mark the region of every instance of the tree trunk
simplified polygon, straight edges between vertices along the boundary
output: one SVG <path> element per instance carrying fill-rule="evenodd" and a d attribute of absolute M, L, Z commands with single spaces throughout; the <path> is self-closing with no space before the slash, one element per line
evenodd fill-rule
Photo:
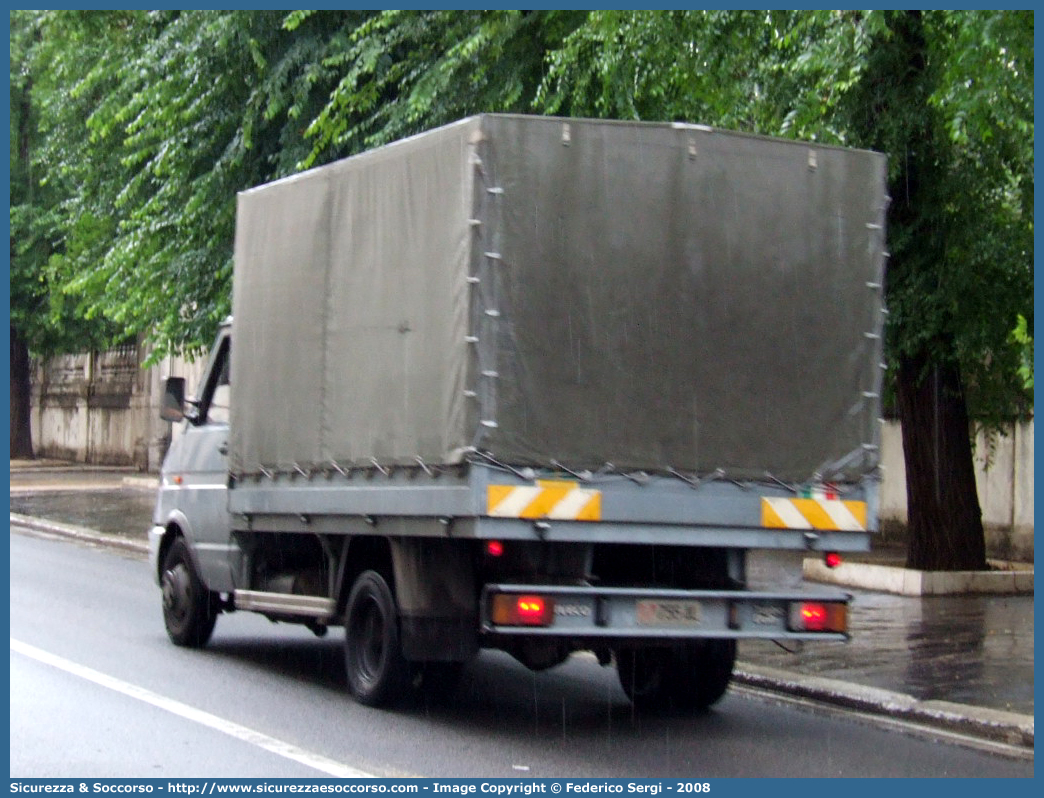
<path fill-rule="evenodd" d="M 985 540 L 975 479 L 973 455 L 965 397 L 958 366 L 931 362 L 924 353 L 918 356 L 901 358 L 898 373 L 898 407 L 902 427 L 907 491 L 908 525 L 907 567 L 921 571 L 986 570 Z"/>
<path fill-rule="evenodd" d="M 32 459 L 34 456 L 31 431 L 31 403 L 30 362 L 27 344 L 15 327 L 10 326 L 10 377 L 11 383 L 10 406 L 10 459 Z"/>
<path fill-rule="evenodd" d="M 886 279 L 893 357 L 897 358 L 897 404 L 902 427 L 907 490 L 908 526 L 907 567 L 923 570 L 985 570 L 985 541 L 976 486 L 968 415 L 960 369 L 954 352 L 952 308 L 931 301 L 930 291 L 948 278 L 946 198 L 937 191 L 944 181 L 949 157 L 945 135 L 930 99 L 938 81 L 929 59 L 922 12 L 903 10 L 888 13 L 889 34 L 874 45 L 861 106 L 869 112 L 862 120 L 868 145 L 897 154 L 890 179 L 889 234 L 892 254 Z M 881 124 L 881 118 L 892 118 L 893 127 Z"/>

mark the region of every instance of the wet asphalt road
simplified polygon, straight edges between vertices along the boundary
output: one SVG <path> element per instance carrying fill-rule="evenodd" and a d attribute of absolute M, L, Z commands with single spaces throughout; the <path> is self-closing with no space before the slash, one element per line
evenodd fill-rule
<path fill-rule="evenodd" d="M 110 534 L 125 535 L 132 538 L 144 540 L 150 524 L 155 497 L 155 491 L 116 484 L 105 487 L 83 487 L 75 489 L 63 489 L 63 481 L 55 481 L 48 489 L 31 492 L 19 492 L 16 477 L 12 477 L 11 512 L 82 526 Z"/>
<path fill-rule="evenodd" d="M 743 641 L 739 657 L 748 662 L 905 693 L 919 699 L 938 699 L 1032 715 L 1034 706 L 1033 631 L 1033 596 L 948 596 L 916 598 L 853 590 L 852 639 L 849 643 L 818 643 L 791 654 L 771 642 Z M 48 489 L 29 493 L 19 490 L 19 473 L 12 473 L 11 512 L 80 525 L 142 540 L 150 523 L 154 491 L 122 485 L 118 473 L 92 476 L 72 471 L 50 474 Z M 101 475 L 110 480 L 108 484 L 99 482 Z"/>
<path fill-rule="evenodd" d="M 299 776 L 304 763 L 142 699 L 140 690 L 262 735 L 312 755 L 378 775 L 453 777 L 492 776 L 670 777 L 687 778 L 778 776 L 1032 776 L 1033 761 L 1015 761 L 931 739 L 885 730 L 842 715 L 822 715 L 733 691 L 712 712 L 693 717 L 645 717 L 634 714 L 611 672 L 588 658 L 575 658 L 561 668 L 534 675 L 504 655 L 485 654 L 468 668 L 461 688 L 449 705 L 414 704 L 395 711 L 370 710 L 347 697 L 339 634 L 319 640 L 300 628 L 275 625 L 249 613 L 220 618 L 213 642 L 205 651 L 180 650 L 167 642 L 160 617 L 158 588 L 149 580 L 144 561 L 108 549 L 14 533 L 11 537 L 11 776 Z M 109 678 L 108 685 L 85 677 L 69 664 Z M 37 651 L 60 657 L 61 667 L 41 660 Z"/>

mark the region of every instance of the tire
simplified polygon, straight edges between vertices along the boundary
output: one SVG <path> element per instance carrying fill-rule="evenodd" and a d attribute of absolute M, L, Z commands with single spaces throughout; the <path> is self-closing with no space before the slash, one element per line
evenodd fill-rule
<path fill-rule="evenodd" d="M 211 637 L 218 613 L 216 596 L 204 586 L 197 573 L 184 538 L 179 536 L 173 542 L 164 559 L 161 581 L 164 623 L 169 637 L 176 645 L 194 648 L 203 648 Z"/>
<path fill-rule="evenodd" d="M 348 598 L 345 629 L 345 657 L 348 687 L 355 699 L 367 706 L 386 706 L 400 699 L 408 693 L 411 671 L 409 664 L 403 656 L 400 641 L 398 615 L 394 597 L 388 584 L 380 574 L 373 570 L 364 572 L 355 580 Z"/>
<path fill-rule="evenodd" d="M 736 654 L 736 641 L 729 639 L 707 639 L 690 642 L 682 646 L 669 648 L 625 649 L 617 652 L 617 670 L 621 685 L 636 708 L 643 710 L 662 710 L 701 711 L 707 709 L 723 697 L 731 680 Z"/>
<path fill-rule="evenodd" d="M 673 705 L 678 709 L 693 710 L 704 710 L 716 703 L 723 697 L 731 681 L 736 657 L 737 646 L 735 639 L 704 639 L 687 646 L 676 660 L 676 679 L 671 697 Z"/>
<path fill-rule="evenodd" d="M 617 673 L 621 686 L 635 708 L 645 711 L 653 711 L 666 708 L 670 702 L 670 682 L 673 660 L 673 652 L 668 648 L 642 648 L 640 649 L 624 649 L 616 652 Z"/>

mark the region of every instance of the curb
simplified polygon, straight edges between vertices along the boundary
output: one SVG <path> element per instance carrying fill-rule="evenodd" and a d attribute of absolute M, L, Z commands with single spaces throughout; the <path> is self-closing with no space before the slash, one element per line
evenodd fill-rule
<path fill-rule="evenodd" d="M 47 474 L 58 473 L 70 473 L 79 472 L 88 474 L 95 473 L 116 473 L 120 472 L 133 473 L 139 473 L 139 469 L 133 466 L 107 465 L 100 465 L 53 460 L 40 460 L 26 461 L 11 461 L 12 465 L 8 468 L 11 474 L 24 473 L 32 474 L 41 473 Z"/>
<path fill-rule="evenodd" d="M 122 474 L 117 469 L 99 469 L 98 473 L 104 473 L 108 480 L 102 480 L 81 469 L 57 469 L 38 469 L 35 473 L 60 474 L 81 474 L 83 479 L 46 482 L 22 480 L 12 483 L 10 489 L 11 495 L 23 496 L 38 493 L 99 492 L 118 491 L 124 488 L 147 491 L 156 491 L 159 486 L 159 478 L 136 473 Z M 16 473 L 20 475 L 26 474 L 24 470 Z"/>
<path fill-rule="evenodd" d="M 834 706 L 917 723 L 934 728 L 1034 751 L 1034 716 L 938 700 L 921 700 L 906 694 L 818 676 L 811 676 L 745 662 L 737 662 L 733 683 L 810 700 Z M 148 552 L 147 543 L 100 532 L 89 528 L 10 513 L 11 523 L 39 531 L 144 554 Z"/>
<path fill-rule="evenodd" d="M 11 512 L 10 517 L 10 523 L 38 531 L 67 537 L 86 542 L 104 545 L 144 554 L 148 554 L 148 546 L 146 542 L 128 539 L 117 535 L 104 533 L 85 527 L 46 520 Z"/>
<path fill-rule="evenodd" d="M 806 580 L 908 596 L 989 594 L 1034 595 L 1034 570 L 1001 569 L 990 571 L 931 572 L 878 564 L 844 563 L 831 570 L 820 560 L 807 557 L 803 562 L 803 575 Z"/>
<path fill-rule="evenodd" d="M 156 477 L 140 476 L 125 476 L 122 480 L 123 486 L 147 490 L 154 490 L 159 488 L 159 479 Z"/>
<path fill-rule="evenodd" d="M 805 675 L 738 661 L 733 681 L 739 684 L 817 701 L 836 706 L 913 722 L 932 727 L 1031 750 L 1034 745 L 1034 716 L 938 700 L 921 700 L 909 695 L 880 688 L 864 686 L 829 678 Z"/>

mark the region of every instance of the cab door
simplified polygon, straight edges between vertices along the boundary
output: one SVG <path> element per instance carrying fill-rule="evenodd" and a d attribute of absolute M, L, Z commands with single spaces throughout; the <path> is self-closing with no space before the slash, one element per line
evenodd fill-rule
<path fill-rule="evenodd" d="M 209 589 L 220 592 L 233 590 L 231 568 L 233 552 L 228 497 L 229 472 L 228 465 L 229 418 L 231 385 L 230 374 L 230 338 L 227 328 L 218 338 L 197 403 L 196 415 L 186 427 L 176 445 L 180 450 L 175 467 L 164 479 L 165 485 L 174 488 L 178 510 L 183 519 L 184 531 L 195 554 L 201 577 Z"/>

